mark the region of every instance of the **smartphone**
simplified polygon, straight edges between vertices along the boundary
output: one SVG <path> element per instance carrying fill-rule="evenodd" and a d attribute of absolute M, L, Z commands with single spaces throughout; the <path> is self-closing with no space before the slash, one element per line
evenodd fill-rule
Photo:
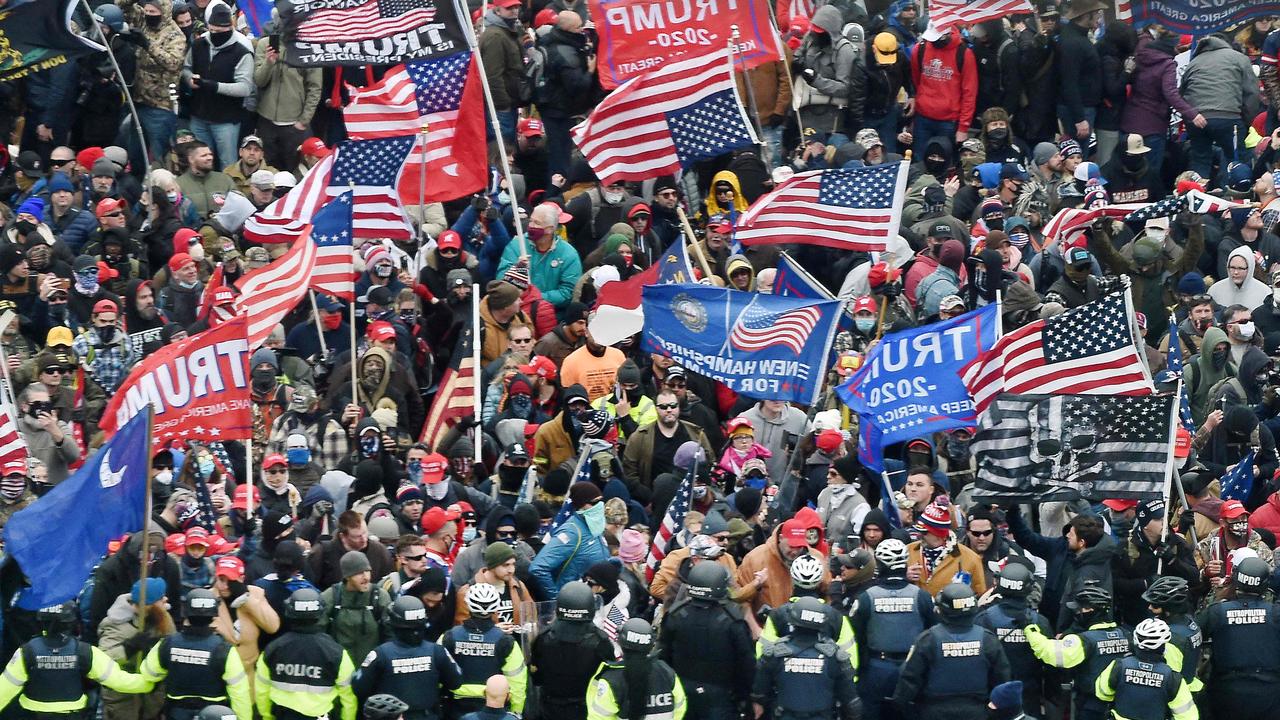
<path fill-rule="evenodd" d="M 277 34 L 272 34 L 268 36 L 269 46 L 271 49 L 278 52 L 280 45 L 280 36 Z"/>

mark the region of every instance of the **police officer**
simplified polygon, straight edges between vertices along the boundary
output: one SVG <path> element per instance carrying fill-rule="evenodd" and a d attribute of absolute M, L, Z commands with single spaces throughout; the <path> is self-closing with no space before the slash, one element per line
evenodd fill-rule
<path fill-rule="evenodd" d="M 1164 661 L 1164 650 L 1171 637 L 1169 626 L 1161 619 L 1149 618 L 1139 623 L 1133 634 L 1134 653 L 1111 662 L 1094 683 L 1096 695 L 1101 701 L 1112 703 L 1112 717 L 1116 720 L 1198 720 L 1199 715 L 1185 679 Z"/>
<path fill-rule="evenodd" d="M 201 710 L 195 720 L 237 720 L 237 716 L 232 709 L 224 705 L 210 705 Z"/>
<path fill-rule="evenodd" d="M 661 719 L 682 720 L 686 712 L 686 696 L 682 683 L 670 665 L 652 655 L 654 640 L 652 629 L 648 622 L 640 618 L 633 618 L 625 621 L 618 634 L 618 643 L 622 650 L 622 662 L 604 662 L 590 682 L 587 695 L 588 709 L 587 720 L 629 720 Z"/>
<path fill-rule="evenodd" d="M 367 699 L 363 706 L 363 714 L 364 720 L 401 720 L 406 717 L 406 713 L 410 706 L 393 695 L 389 694 L 377 694 Z"/>
<path fill-rule="evenodd" d="M 1099 584 L 1087 583 L 1076 592 L 1073 600 L 1067 602 L 1067 608 L 1075 613 L 1076 624 L 1086 629 L 1055 639 L 1048 638 L 1038 625 L 1029 624 L 1023 628 L 1027 641 L 1036 657 L 1051 667 L 1067 669 L 1074 668 L 1073 693 L 1076 720 L 1102 720 L 1107 717 L 1107 706 L 1097 698 L 1094 687 L 1098 677 L 1111 662 L 1129 653 L 1131 648 L 1129 635 L 1112 620 L 1112 597 L 1110 592 Z"/>
<path fill-rule="evenodd" d="M 519 644 L 508 634 L 496 626 L 494 616 L 502 608 L 502 599 L 496 588 L 488 583 L 476 583 L 469 588 L 465 600 L 471 616 L 460 625 L 454 626 L 443 635 L 441 643 L 458 664 L 461 672 L 461 683 L 454 692 L 454 701 L 450 704 L 449 717 L 456 718 L 483 707 L 485 684 L 489 677 L 496 674 L 505 675 L 510 686 L 511 709 L 517 713 L 523 712 L 527 681 L 525 659 Z"/>
<path fill-rule="evenodd" d="M 140 675 L 125 671 L 101 649 L 75 638 L 71 633 L 77 618 L 75 604 L 69 601 L 58 605 L 42 608 L 36 616 L 42 627 L 42 634 L 23 644 L 13 656 L 0 676 L 0 709 L 6 707 L 17 696 L 19 705 L 30 715 L 43 718 L 63 717 L 80 718 L 88 707 L 87 680 L 122 693 L 145 693 L 151 690 L 152 684 Z"/>
<path fill-rule="evenodd" d="M 547 720 L 585 720 L 587 713 L 586 695 L 588 684 L 601 665 L 614 659 L 615 655 L 611 641 L 593 622 L 595 602 L 591 588 L 585 582 L 575 581 L 565 585 L 557 596 L 555 620 L 534 639 L 530 653 L 531 680 L 540 690 L 541 717 Z"/>
<path fill-rule="evenodd" d="M 790 569 L 794 595 L 787 604 L 770 612 L 756 646 L 756 658 L 760 658 L 765 648 L 791 632 L 790 617 L 794 610 L 796 601 L 803 597 L 821 598 L 820 584 L 824 575 L 821 561 L 811 555 L 803 555 L 794 560 Z M 823 631 L 824 638 L 833 641 L 848 656 L 855 675 L 857 670 L 857 656 L 853 631 L 847 617 L 824 602 L 821 606 L 828 619 Z"/>
<path fill-rule="evenodd" d="M 889 700 L 896 687 L 901 667 L 916 637 L 935 622 L 933 600 L 924 589 L 907 581 L 905 577 L 908 560 L 907 546 L 899 540 L 890 538 L 882 541 L 875 548 L 877 582 L 855 599 L 852 617 L 854 636 L 859 639 L 856 649 L 861 655 L 859 662 L 858 693 L 862 702 L 864 717 L 868 720 L 897 720 L 902 716 Z"/>
<path fill-rule="evenodd" d="M 252 714 L 252 694 L 243 664 L 231 645 L 212 630 L 212 623 L 218 614 L 219 599 L 210 589 L 196 588 L 189 591 L 183 603 L 186 626 L 182 631 L 167 636 L 154 646 L 143 660 L 139 672 L 152 683 L 165 682 L 166 716 L 170 720 L 190 720 L 210 703 L 229 702 L 234 712 L 244 717 Z"/>
<path fill-rule="evenodd" d="M 364 659 L 352 683 L 357 697 L 368 698 L 377 695 L 390 695 L 406 704 L 405 720 L 434 720 L 440 716 L 441 688 L 452 690 L 460 686 L 461 671 L 455 661 L 443 647 L 424 638 L 427 613 L 421 600 L 412 596 L 404 596 L 395 600 L 388 612 L 388 622 L 393 638 L 377 647 Z"/>
<path fill-rule="evenodd" d="M 1152 614 L 1166 622 L 1171 632 L 1171 637 L 1165 656 L 1172 655 L 1174 650 L 1180 653 L 1182 673 L 1193 695 L 1203 690 L 1204 686 L 1197 674 L 1203 638 L 1200 626 L 1189 613 L 1190 605 L 1189 585 L 1186 579 L 1174 576 L 1163 576 L 1156 579 L 1142 596 Z"/>
<path fill-rule="evenodd" d="M 961 583 L 951 583 L 944 587 L 935 598 L 935 609 L 941 622 L 920 634 L 903 665 L 894 696 L 894 702 L 904 711 L 913 703 L 921 720 L 986 720 L 988 695 L 993 687 L 1010 680 L 1009 664 L 999 640 L 987 629 L 973 625 L 977 609 L 977 599 L 971 587 Z"/>
<path fill-rule="evenodd" d="M 789 635 L 764 648 L 753 685 L 752 696 L 755 718 L 763 717 L 766 708 L 772 708 L 774 720 L 801 720 L 836 717 L 837 707 L 842 720 L 859 720 L 861 716 L 861 703 L 855 690 L 853 669 L 846 653 L 822 635 L 828 628 L 827 607 L 815 597 L 800 597 L 792 604 Z"/>
<path fill-rule="evenodd" d="M 1011 677 L 1021 682 L 1022 694 L 1022 707 L 1037 715 L 1041 712 L 1042 688 L 1045 674 L 1044 666 L 1032 652 L 1022 628 L 1033 623 L 1045 633 L 1051 631 L 1047 618 L 1028 606 L 1027 598 L 1034 584 L 1034 575 L 1024 564 L 1010 561 L 997 574 L 995 588 L 1000 600 L 982 609 L 974 624 L 992 631 L 1000 641 L 1010 665 Z"/>
<path fill-rule="evenodd" d="M 285 604 L 285 616 L 291 629 L 278 637 L 268 645 L 257 661 L 255 690 L 257 711 L 266 719 L 295 720 L 328 716 L 336 700 L 341 702 L 341 720 L 356 720 L 358 706 L 356 697 L 351 687 L 354 665 L 345 651 L 335 640 L 320 631 L 319 625 L 324 609 L 320 593 L 312 588 L 300 588 L 291 594 Z"/>
<path fill-rule="evenodd" d="M 750 631 L 737 608 L 726 603 L 729 579 L 728 569 L 718 563 L 700 562 L 688 574 L 686 598 L 674 604 L 662 623 L 659 637 L 660 655 L 674 669 L 684 683 L 688 698 L 690 715 L 699 720 L 732 720 L 737 718 L 739 706 L 748 701 L 755 665 Z"/>
<path fill-rule="evenodd" d="M 1232 583 L 1236 598 L 1212 604 L 1202 612 L 1199 623 L 1204 633 L 1205 647 L 1209 650 L 1210 670 L 1206 684 L 1215 716 L 1232 720 L 1259 720 L 1276 717 L 1276 700 L 1272 697 L 1276 681 L 1280 681 L 1280 607 L 1262 597 L 1269 573 L 1268 565 L 1259 558 L 1251 557 L 1237 561 L 1232 570 Z"/>

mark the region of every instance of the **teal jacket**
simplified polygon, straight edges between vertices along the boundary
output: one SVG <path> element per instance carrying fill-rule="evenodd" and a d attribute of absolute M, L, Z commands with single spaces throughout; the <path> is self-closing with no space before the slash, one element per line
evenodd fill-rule
<path fill-rule="evenodd" d="M 541 292 L 544 299 L 559 310 L 571 300 L 575 286 L 582 275 L 581 261 L 576 250 L 559 233 L 557 239 L 546 253 L 539 253 L 526 237 L 524 244 L 530 253 L 530 280 Z M 506 271 L 520 259 L 521 242 L 514 238 L 506 247 L 501 257 L 497 277 L 502 278 Z"/>

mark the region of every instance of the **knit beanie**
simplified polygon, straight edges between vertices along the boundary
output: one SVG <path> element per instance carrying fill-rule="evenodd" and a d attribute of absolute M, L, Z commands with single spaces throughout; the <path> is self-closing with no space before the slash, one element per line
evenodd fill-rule
<path fill-rule="evenodd" d="M 1195 271 L 1191 271 L 1183 275 L 1177 285 L 1176 292 L 1179 294 L 1194 295 L 1206 293 L 1207 290 L 1203 275 Z"/>
<path fill-rule="evenodd" d="M 745 518 L 752 518 L 759 512 L 762 502 L 762 494 L 760 490 L 749 487 L 743 487 L 735 492 L 732 499 L 735 509 Z"/>
<path fill-rule="evenodd" d="M 521 294 L 521 290 L 511 283 L 504 280 L 493 280 L 487 286 L 488 305 L 490 310 L 498 310 L 506 308 L 518 302 Z"/>
<path fill-rule="evenodd" d="M 569 491 L 571 480 L 571 476 L 569 472 L 562 468 L 556 468 L 549 471 L 546 476 L 542 481 L 542 488 L 547 494 L 558 497 L 563 496 Z"/>
<path fill-rule="evenodd" d="M 590 579 L 603 587 L 611 594 L 616 594 L 618 590 L 618 582 L 620 578 L 621 569 L 618 564 L 610 561 L 601 561 L 590 566 L 584 574 L 584 579 Z"/>
<path fill-rule="evenodd" d="M 483 556 L 486 568 L 492 569 L 501 565 L 515 558 L 515 554 L 513 548 L 507 543 L 502 541 L 498 541 L 489 544 L 484 551 Z"/>
<path fill-rule="evenodd" d="M 938 259 L 940 264 L 958 273 L 966 254 L 964 245 L 960 241 L 953 238 L 944 241 L 939 251 Z"/>
<path fill-rule="evenodd" d="M 635 563 L 642 562 L 646 559 L 648 550 L 645 535 L 639 531 L 628 528 L 623 531 L 620 539 L 619 558 L 625 563 Z"/>
<path fill-rule="evenodd" d="M 941 496 L 929 504 L 924 511 L 920 520 L 920 527 L 930 534 L 940 537 L 947 538 L 951 531 L 951 514 L 949 501 Z"/>
<path fill-rule="evenodd" d="M 34 217 L 38 220 L 42 219 L 45 206 L 45 201 L 38 197 L 30 197 L 17 208 L 16 215 L 24 214 L 28 214 Z"/>
<path fill-rule="evenodd" d="M 366 555 L 362 552 L 353 550 L 345 553 L 340 560 L 340 567 L 341 575 L 344 580 L 362 572 L 371 571 L 371 565 Z"/>
<path fill-rule="evenodd" d="M 594 483 L 588 482 L 576 482 L 571 487 L 568 494 L 571 505 L 575 510 L 580 509 L 588 504 L 597 500 L 602 497 L 602 493 Z"/>
<path fill-rule="evenodd" d="M 528 289 L 531 284 L 529 266 L 527 258 L 521 258 L 507 270 L 502 279 L 523 292 Z"/>

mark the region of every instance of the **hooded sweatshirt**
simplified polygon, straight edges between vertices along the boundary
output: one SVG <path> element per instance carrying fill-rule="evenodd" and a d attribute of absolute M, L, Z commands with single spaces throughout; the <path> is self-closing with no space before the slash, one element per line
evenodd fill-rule
<path fill-rule="evenodd" d="M 1190 401 L 1193 419 L 1197 426 L 1202 424 L 1209 411 L 1209 404 L 1208 400 L 1211 388 L 1220 381 L 1235 375 L 1235 366 L 1230 361 L 1229 355 L 1225 365 L 1219 369 L 1215 367 L 1212 360 L 1215 346 L 1229 342 L 1224 331 L 1215 326 L 1210 326 L 1205 332 L 1200 354 L 1189 364 L 1186 374 L 1186 387 Z"/>
<path fill-rule="evenodd" d="M 148 41 L 146 46 L 138 48 L 135 78 L 131 88 L 135 103 L 169 111 L 172 103 L 169 94 L 169 84 L 177 81 L 187 50 L 187 40 L 182 31 L 172 19 L 172 0 L 158 0 L 161 22 L 157 28 L 150 28 L 144 19 L 143 4 L 129 0 L 117 0 L 116 5 L 122 9 L 130 26 Z"/>
<path fill-rule="evenodd" d="M 1239 286 L 1228 276 L 1216 282 L 1209 288 L 1208 293 L 1219 307 L 1225 307 L 1237 304 L 1252 309 L 1262 304 L 1272 293 L 1268 285 L 1254 277 L 1256 261 L 1253 250 L 1247 246 L 1241 246 L 1230 252 L 1227 263 L 1228 267 L 1233 259 L 1239 257 L 1244 259 L 1247 264 L 1247 272 L 1244 280 Z"/>

